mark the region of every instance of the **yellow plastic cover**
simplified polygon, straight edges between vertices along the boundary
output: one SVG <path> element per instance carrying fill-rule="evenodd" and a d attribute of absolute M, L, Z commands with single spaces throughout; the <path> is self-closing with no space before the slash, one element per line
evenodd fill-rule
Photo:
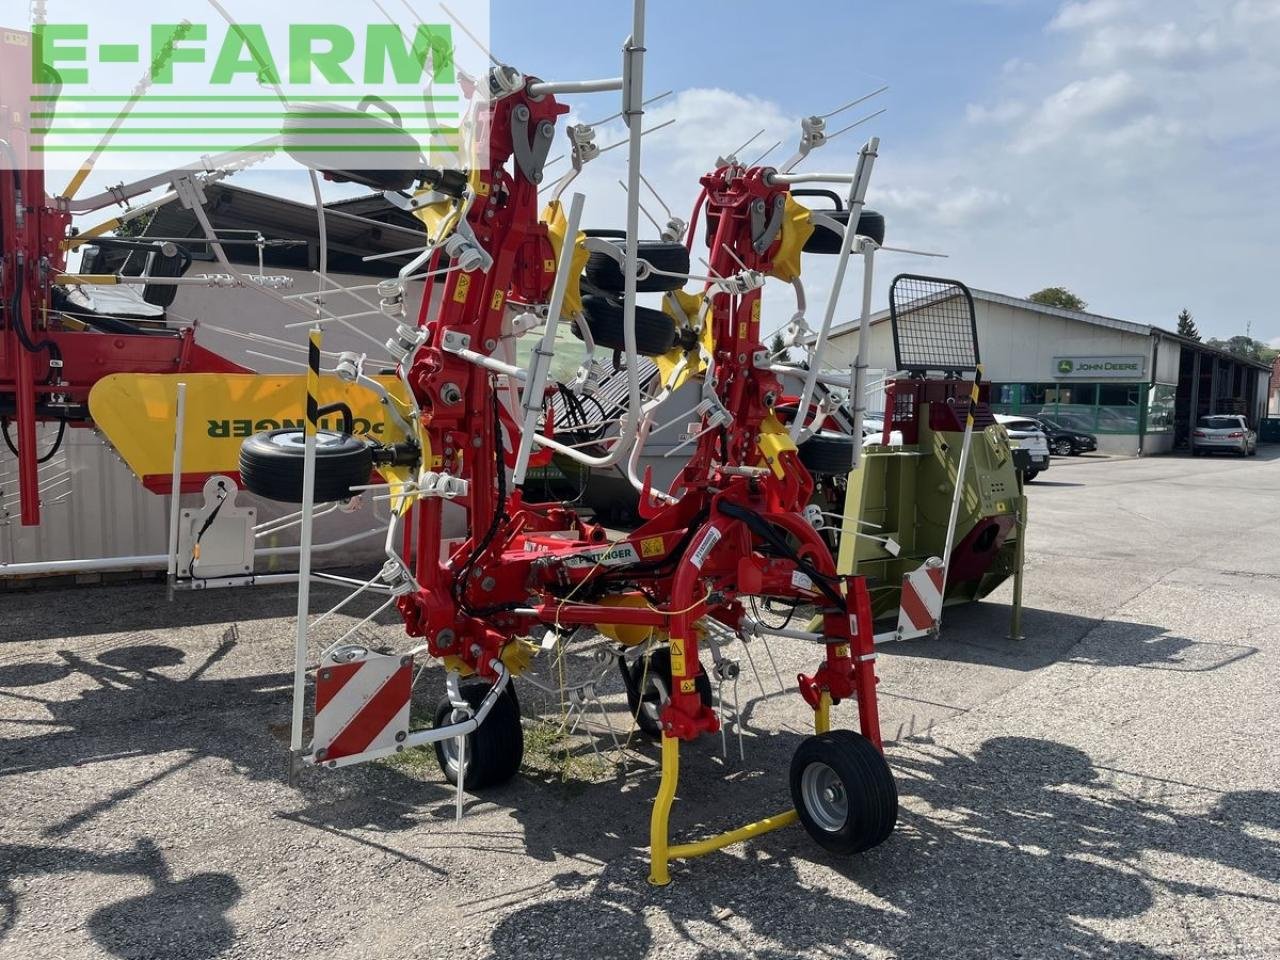
<path fill-rule="evenodd" d="M 674 390 L 692 378 L 704 376 L 706 369 L 706 357 L 712 356 L 714 351 L 711 325 L 706 316 L 709 306 L 705 293 L 690 294 L 680 289 L 672 292 L 679 307 L 680 314 L 673 307 L 669 297 L 663 297 L 662 311 L 672 318 L 678 331 L 686 326 L 696 328 L 701 324 L 699 343 L 701 348 L 689 351 L 687 355 L 687 362 L 674 381 L 669 383 L 670 377 L 687 353 L 676 345 L 666 354 L 655 358 L 663 384 Z"/>
<path fill-rule="evenodd" d="M 780 460 L 779 454 L 784 451 L 797 449 L 786 428 L 771 410 L 762 423 L 760 435 L 759 446 L 766 460 L 760 465 L 769 467 L 779 479 L 784 478 L 786 472 Z"/>
<path fill-rule="evenodd" d="M 171 475 L 177 386 L 180 381 L 187 383 L 183 460 L 184 474 L 235 473 L 238 469 L 241 442 L 253 434 L 283 427 L 301 427 L 305 418 L 305 374 L 113 374 L 97 382 L 90 392 L 89 405 L 92 419 L 133 472 L 141 478 Z M 327 376 L 321 378 L 318 400 L 321 406 L 341 401 L 352 409 L 354 433 L 385 443 L 404 441 L 406 435 L 387 415 L 378 397 L 368 389 Z M 406 388 L 396 376 L 375 377 L 402 404 Z M 389 482 L 412 479 L 410 468 L 379 468 Z M 435 469 L 429 449 L 424 449 L 424 469 Z M 338 416 L 325 417 L 321 426 L 338 427 Z M 408 497 L 391 501 L 394 509 L 408 507 Z"/>
<path fill-rule="evenodd" d="M 771 275 L 785 282 L 790 282 L 801 276 L 801 255 L 805 244 L 815 229 L 810 220 L 811 211 L 794 199 L 788 194 L 785 199 L 780 247 L 774 259 Z"/>
<path fill-rule="evenodd" d="M 580 230 L 575 240 L 571 272 L 565 295 L 561 313 L 561 319 L 570 319 L 582 313 L 582 300 L 580 288 L 580 278 L 589 258 L 589 254 L 584 245 L 585 236 Z M 567 219 L 562 204 L 557 200 L 552 200 L 543 212 L 541 219 L 548 229 L 549 238 L 554 251 L 558 268 L 567 230 Z"/>

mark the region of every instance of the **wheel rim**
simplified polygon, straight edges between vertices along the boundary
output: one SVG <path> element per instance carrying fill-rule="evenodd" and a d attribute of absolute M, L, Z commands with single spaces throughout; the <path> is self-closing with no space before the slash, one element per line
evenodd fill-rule
<path fill-rule="evenodd" d="M 305 447 L 305 432 L 299 431 L 278 434 L 269 438 L 272 446 L 285 449 L 297 449 Z M 316 431 L 317 447 L 331 447 L 336 445 L 344 439 L 344 435 L 326 431 Z"/>
<path fill-rule="evenodd" d="M 661 711 L 669 699 L 669 693 L 665 684 L 660 677 L 651 674 L 646 681 L 644 692 L 641 699 L 641 714 L 656 726 L 660 724 L 660 717 Z"/>
<path fill-rule="evenodd" d="M 849 804 L 844 784 L 834 769 L 821 762 L 813 762 L 806 767 L 802 775 L 801 790 L 806 810 L 816 825 L 827 832 L 838 832 L 848 820 Z"/>
<path fill-rule="evenodd" d="M 457 737 L 451 737 L 439 742 L 446 772 L 454 778 L 459 778 L 459 768 L 457 742 Z M 467 758 L 463 766 L 465 776 L 465 766 L 469 766 L 472 747 L 468 736 L 467 752 Z"/>

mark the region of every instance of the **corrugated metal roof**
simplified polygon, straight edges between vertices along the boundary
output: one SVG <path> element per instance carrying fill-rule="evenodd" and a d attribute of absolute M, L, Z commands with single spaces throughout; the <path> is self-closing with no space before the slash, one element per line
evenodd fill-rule
<path fill-rule="evenodd" d="M 227 184 L 218 183 L 205 186 L 206 203 L 205 208 L 211 224 L 218 231 L 259 231 L 268 239 L 301 240 L 315 243 L 318 239 L 318 215 L 314 205 L 290 200 Z M 330 250 L 357 256 L 383 253 L 423 246 L 426 238 L 424 231 L 361 216 L 330 205 L 325 208 L 325 219 Z M 155 237 L 203 237 L 193 212 L 173 203 L 159 208 L 144 235 Z M 235 259 L 246 258 L 245 250 L 254 250 L 241 247 Z M 398 266 L 408 258 L 387 261 Z"/>
<path fill-rule="evenodd" d="M 1200 351 L 1233 360 L 1260 369 L 1271 370 L 1270 364 L 1241 357 L 1161 328 L 1088 312 L 1072 310 L 1045 305 L 1031 300 L 979 289 L 969 288 L 974 300 L 994 303 L 1041 314 L 1107 328 L 1142 336 L 1159 335 Z M 829 339 L 857 331 L 861 321 L 855 320 L 833 326 L 829 334 Z M 884 309 L 871 315 L 870 322 L 873 326 L 890 319 L 890 310 Z M 812 334 L 805 342 L 812 342 L 817 336 Z"/>

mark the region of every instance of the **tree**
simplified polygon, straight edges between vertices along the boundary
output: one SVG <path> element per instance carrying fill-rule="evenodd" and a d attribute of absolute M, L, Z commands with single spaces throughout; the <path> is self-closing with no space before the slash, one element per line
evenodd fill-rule
<path fill-rule="evenodd" d="M 1054 286 L 1045 288 L 1030 295 L 1028 299 L 1039 304 L 1064 309 L 1082 311 L 1086 309 L 1087 303 L 1078 296 L 1061 286 Z"/>
<path fill-rule="evenodd" d="M 119 224 L 112 233 L 113 236 L 127 239 L 141 236 L 150 224 L 155 215 L 154 211 Z"/>
<path fill-rule="evenodd" d="M 1255 340 L 1247 335 L 1237 335 L 1226 340 L 1211 338 L 1206 342 L 1207 346 L 1224 351 L 1242 359 L 1255 361 L 1268 362 L 1274 358 L 1276 351 L 1265 343 Z"/>
<path fill-rule="evenodd" d="M 1195 323 L 1191 313 L 1187 308 L 1183 308 L 1177 319 L 1177 335 L 1200 342 L 1202 338 Z"/>
<path fill-rule="evenodd" d="M 775 333 L 770 343 L 769 349 L 772 356 L 777 359 L 787 360 L 788 350 L 781 331 Z"/>

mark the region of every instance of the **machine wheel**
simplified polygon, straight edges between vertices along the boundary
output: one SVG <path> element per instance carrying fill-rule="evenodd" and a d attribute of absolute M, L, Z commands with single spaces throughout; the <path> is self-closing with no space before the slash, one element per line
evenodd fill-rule
<path fill-rule="evenodd" d="M 1052 454 L 1060 456 L 1070 456 L 1073 452 L 1073 448 L 1070 440 L 1064 439 L 1055 442 L 1052 448 Z"/>
<path fill-rule="evenodd" d="M 301 429 L 278 429 L 251 436 L 242 444 L 239 456 L 239 470 L 244 487 L 252 493 L 270 500 L 291 503 L 302 503 L 305 435 Z M 374 469 L 370 447 L 361 439 L 337 432 L 320 430 L 316 434 L 316 453 L 315 502 L 324 503 L 348 499 L 352 496 L 351 487 L 368 483 Z"/>
<path fill-rule="evenodd" d="M 1040 471 L 1036 468 L 1031 470 L 1027 470 L 1024 474 L 1024 482 L 1029 483 L 1033 481 L 1038 475 Z"/>
<path fill-rule="evenodd" d="M 661 710 L 670 699 L 671 679 L 671 663 L 669 649 L 663 648 L 650 653 L 647 673 L 644 655 L 629 664 L 620 660 L 629 708 L 642 735 L 651 740 L 661 740 L 662 732 L 659 717 Z M 712 707 L 713 697 L 709 676 L 699 663 L 700 671 L 695 680 L 696 689 L 704 705 Z"/>
<path fill-rule="evenodd" d="M 655 273 L 637 281 L 637 292 L 665 292 L 681 289 L 685 284 L 690 267 L 689 251 L 681 242 L 660 241 L 638 241 L 638 257 L 649 262 L 653 268 L 683 275 L 678 278 Z M 599 290 L 615 294 L 622 294 L 626 286 L 621 264 L 607 254 L 592 252 L 589 257 L 585 270 L 586 280 Z M 605 237 L 622 248 L 625 244 L 625 233 L 621 237 Z"/>
<path fill-rule="evenodd" d="M 464 787 L 468 790 L 480 790 L 505 783 L 517 773 L 523 757 L 524 743 L 519 704 L 512 686 L 508 684 L 484 720 L 475 731 L 466 737 Z M 458 762 L 456 737 L 434 743 L 437 760 L 447 780 L 456 785 L 458 778 Z M 476 711 L 492 686 L 485 681 L 471 681 L 460 685 L 461 696 Z M 453 709 L 452 703 L 446 695 L 439 703 L 435 712 L 434 727 L 450 724 Z"/>
<path fill-rule="evenodd" d="M 839 254 L 843 237 L 830 230 L 815 224 L 816 228 L 804 245 L 803 252 L 822 254 Z M 872 240 L 878 245 L 883 244 L 885 233 L 885 220 L 883 215 L 875 211 L 863 208 L 857 225 L 857 235 L 866 237 Z M 846 227 L 848 226 L 849 210 L 834 211 L 830 210 L 819 211 Z"/>
<path fill-rule="evenodd" d="M 820 431 L 798 447 L 798 455 L 801 462 L 812 474 L 843 475 L 848 473 L 852 467 L 855 440 L 851 436 L 833 431 Z"/>
<path fill-rule="evenodd" d="M 869 740 L 854 731 L 841 729 L 805 738 L 794 755 L 790 770 L 790 788 L 795 808 L 806 830 L 818 844 L 833 853 L 847 855 L 865 851 L 883 842 L 894 829 L 898 808 L 898 796 L 893 774 L 883 756 Z"/>
<path fill-rule="evenodd" d="M 583 310 L 594 341 L 600 346 L 614 350 L 625 350 L 622 303 L 607 297 L 590 295 L 583 298 Z M 668 352 L 676 342 L 676 331 L 671 318 L 661 311 L 637 305 L 635 311 L 635 325 L 637 352 L 642 355 L 659 356 Z"/>

